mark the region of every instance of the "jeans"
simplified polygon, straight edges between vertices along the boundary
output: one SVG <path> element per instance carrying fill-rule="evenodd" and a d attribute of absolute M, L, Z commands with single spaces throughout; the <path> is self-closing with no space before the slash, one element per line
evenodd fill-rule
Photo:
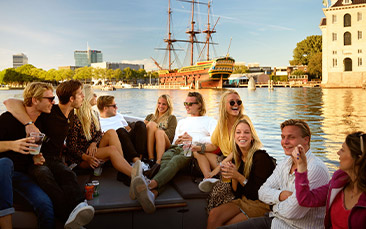
<path fill-rule="evenodd" d="M 13 171 L 13 164 L 11 160 L 7 158 L 1 158 L 0 161 L 1 186 L 2 190 L 0 195 L 1 203 L 1 209 L 3 209 L 3 203 L 8 207 L 6 211 L 11 213 L 8 214 L 14 213 L 14 208 L 11 207 L 13 203 L 13 190 L 23 197 L 33 208 L 37 216 L 39 228 L 54 228 L 55 224 L 54 219 L 54 215 L 53 206 L 52 202 L 46 193 L 27 175 L 21 172 Z M 2 183 L 4 175 L 6 178 L 6 183 Z M 0 210 L 0 216 L 5 216 L 2 214 L 3 210 Z"/>
<path fill-rule="evenodd" d="M 38 184 L 48 195 L 53 202 L 55 215 L 62 221 L 64 222 L 68 219 L 69 215 L 76 206 L 78 204 L 84 200 L 84 196 L 77 182 L 76 174 L 71 170 L 61 161 L 56 159 L 46 158 L 46 163 L 41 166 L 32 166 L 29 171 L 33 179 L 35 179 Z"/>
<path fill-rule="evenodd" d="M 160 194 L 163 189 L 163 186 L 171 180 L 179 171 L 180 170 L 188 165 L 192 157 L 188 157 L 184 156 L 184 153 L 183 148 L 175 145 L 173 145 L 163 154 L 161 162 L 161 166 L 159 171 L 153 178 L 158 184 L 158 191 Z"/>
<path fill-rule="evenodd" d="M 147 151 L 147 132 L 145 123 L 141 121 L 138 121 L 131 124 L 131 129 L 129 132 L 125 129 L 124 128 L 120 128 L 116 130 L 118 136 L 121 143 L 121 144 L 125 159 L 129 162 L 132 162 L 132 159 L 136 157 L 140 157 L 141 154 L 143 158 L 148 158 Z"/>

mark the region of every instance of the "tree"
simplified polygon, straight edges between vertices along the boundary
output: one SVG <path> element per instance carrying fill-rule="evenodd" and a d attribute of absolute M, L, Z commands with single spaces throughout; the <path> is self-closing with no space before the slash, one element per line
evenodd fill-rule
<path fill-rule="evenodd" d="M 249 72 L 248 67 L 247 67 L 244 65 L 238 65 L 234 66 L 234 69 L 233 74 L 236 74 L 245 73 Z"/>
<path fill-rule="evenodd" d="M 315 76 L 315 78 L 320 79 L 322 75 L 322 52 L 320 52 L 315 54 L 310 58 L 308 68 L 310 70 L 308 70 L 311 75 Z"/>
<path fill-rule="evenodd" d="M 306 75 L 306 73 L 304 71 L 300 70 L 296 70 L 292 72 L 291 75 L 295 75 L 298 76 L 302 75 Z"/>
<path fill-rule="evenodd" d="M 314 36 L 309 36 L 304 40 L 298 43 L 297 42 L 297 46 L 294 50 L 293 53 L 293 57 L 294 59 L 290 61 L 291 66 L 292 65 L 308 65 L 311 58 L 314 54 L 321 53 L 322 51 L 322 36 L 320 35 L 312 35 Z"/>

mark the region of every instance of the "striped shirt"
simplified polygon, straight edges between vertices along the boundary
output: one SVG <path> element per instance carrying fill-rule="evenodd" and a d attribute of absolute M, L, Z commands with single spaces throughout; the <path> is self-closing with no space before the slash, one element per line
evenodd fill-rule
<path fill-rule="evenodd" d="M 273 205 L 273 209 L 269 217 L 274 217 L 271 228 L 324 228 L 325 207 L 312 208 L 302 207 L 298 204 L 295 191 L 295 173 L 290 174 L 291 167 L 293 162 L 291 157 L 288 157 L 277 165 L 273 173 L 261 187 L 258 194 L 260 200 L 268 204 Z M 312 154 L 310 148 L 306 155 L 307 159 L 309 183 L 310 189 L 313 189 L 328 183 L 330 178 L 328 169 L 324 163 L 318 158 Z M 284 201 L 279 201 L 280 193 L 285 190 L 293 192 L 293 194 Z"/>

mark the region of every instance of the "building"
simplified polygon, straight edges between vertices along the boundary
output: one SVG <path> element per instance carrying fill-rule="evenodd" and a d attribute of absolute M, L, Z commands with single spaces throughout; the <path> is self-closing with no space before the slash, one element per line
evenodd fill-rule
<path fill-rule="evenodd" d="M 332 0 L 330 7 L 323 9 L 325 17 L 321 19 L 320 27 L 322 34 L 322 87 L 361 87 L 362 82 L 366 82 L 366 0 Z"/>
<path fill-rule="evenodd" d="M 24 65 L 28 64 L 28 57 L 23 53 L 19 53 L 21 54 L 14 54 L 13 57 L 13 68 L 17 68 Z"/>
<path fill-rule="evenodd" d="M 91 67 L 96 68 L 112 69 L 113 70 L 120 69 L 122 70 L 128 67 L 135 70 L 144 69 L 144 65 L 142 64 L 132 64 L 126 63 L 114 62 L 102 62 L 100 63 L 95 63 L 91 64 Z"/>
<path fill-rule="evenodd" d="M 88 49 L 87 51 L 74 51 L 75 66 L 79 67 L 90 66 L 91 66 L 92 63 L 98 63 L 103 62 L 102 52 L 97 50 L 92 50 Z"/>

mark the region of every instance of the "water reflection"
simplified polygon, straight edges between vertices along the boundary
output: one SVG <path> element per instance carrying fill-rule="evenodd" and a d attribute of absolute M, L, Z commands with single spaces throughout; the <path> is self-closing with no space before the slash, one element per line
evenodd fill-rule
<path fill-rule="evenodd" d="M 276 88 L 272 92 L 265 88 L 259 88 L 254 91 L 250 91 L 245 88 L 234 89 L 240 94 L 243 101 L 245 109 L 245 113 L 250 116 L 252 120 L 265 149 L 272 155 L 279 160 L 285 157 L 280 142 L 280 125 L 284 120 L 292 118 L 298 118 L 306 120 L 311 128 L 312 134 L 311 147 L 314 153 L 321 158 L 325 162 L 332 172 L 338 167 L 338 157 L 337 152 L 345 138 L 347 133 L 360 130 L 366 131 L 366 104 L 363 99 L 366 98 L 366 90 L 356 89 L 331 89 L 309 88 Z M 96 91 L 97 95 L 110 94 L 115 96 L 119 111 L 122 113 L 139 117 L 144 117 L 155 110 L 157 99 L 161 94 L 168 94 L 172 97 L 174 105 L 174 113 L 178 119 L 186 116 L 186 112 L 183 104 L 188 93 L 188 90 L 173 90 L 123 89 L 109 92 Z M 218 110 L 220 97 L 224 90 L 203 89 L 199 91 L 204 97 L 206 101 L 207 111 L 207 115 L 218 118 Z M 0 91 L 0 102 L 9 97 L 16 97 L 21 98 L 22 91 Z M 4 107 L 2 103 L 0 105 L 0 111 L 4 111 Z"/>

